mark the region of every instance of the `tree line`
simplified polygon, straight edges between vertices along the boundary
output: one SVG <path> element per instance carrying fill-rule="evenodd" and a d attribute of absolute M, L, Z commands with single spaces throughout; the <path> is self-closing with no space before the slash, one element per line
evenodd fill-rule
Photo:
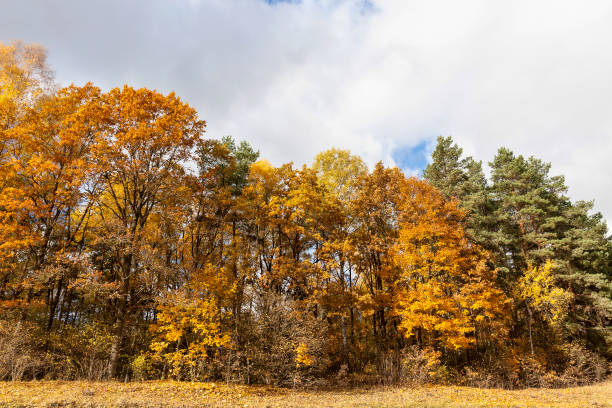
<path fill-rule="evenodd" d="M 601 379 L 612 354 L 612 246 L 602 215 L 593 212 L 593 202 L 571 202 L 562 176 L 550 176 L 550 164 L 501 149 L 489 164 L 491 177 L 486 177 L 481 163 L 465 156 L 451 138 L 440 137 L 422 178 L 406 177 L 401 170 L 378 164 L 370 171 L 360 157 L 336 148 L 318 154 L 311 166 L 273 166 L 245 141 L 206 139 L 204 120 L 176 95 L 126 86 L 105 91 L 91 84 L 57 88 L 41 47 L 14 43 L 0 47 L 0 378 L 133 379 L 167 378 L 290 385 L 328 381 L 355 382 L 437 381 L 508 386 L 577 384 Z"/>

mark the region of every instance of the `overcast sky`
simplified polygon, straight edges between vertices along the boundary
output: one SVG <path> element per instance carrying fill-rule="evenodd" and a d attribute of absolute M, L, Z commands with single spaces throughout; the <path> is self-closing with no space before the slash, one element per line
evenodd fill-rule
<path fill-rule="evenodd" d="M 106 89 L 126 83 L 176 93 L 198 110 L 200 117 L 208 122 L 208 137 L 228 135 L 247 140 L 275 165 L 290 161 L 309 164 L 317 152 L 333 147 L 346 148 L 362 156 L 370 165 L 379 160 L 402 167 L 412 174 L 424 167 L 437 135 L 451 135 L 470 156 L 487 163 L 502 145 L 520 154 L 536 156 L 552 163 L 552 174 L 565 174 L 572 199 L 595 199 L 596 207 L 610 222 L 612 213 L 612 1 L 535 1 L 283 0 L 64 0 L 0 0 L 0 42 L 15 39 L 44 44 L 60 84 L 92 82 Z"/>

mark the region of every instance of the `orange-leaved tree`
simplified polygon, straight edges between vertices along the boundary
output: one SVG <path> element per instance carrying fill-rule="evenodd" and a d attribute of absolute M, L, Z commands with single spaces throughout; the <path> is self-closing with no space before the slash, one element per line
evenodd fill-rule
<path fill-rule="evenodd" d="M 167 276 L 174 266 L 173 262 L 164 262 L 165 254 L 160 253 L 155 238 L 159 236 L 158 221 L 174 214 L 180 215 L 182 210 L 182 192 L 185 188 L 185 162 L 191 158 L 192 150 L 201 137 L 205 123 L 199 120 L 195 111 L 172 93 L 166 96 L 155 91 L 125 87 L 113 89 L 100 98 L 98 121 L 103 129 L 96 134 L 92 157 L 99 184 L 104 185 L 104 190 L 95 203 L 94 209 L 98 222 L 96 226 L 96 236 L 110 246 L 103 255 L 108 265 L 107 279 L 116 284 L 116 295 L 113 299 L 116 319 L 115 333 L 110 354 L 108 373 L 111 377 L 115 375 L 120 351 L 126 331 L 126 324 L 139 309 L 150 304 L 152 300 L 161 289 Z"/>
<path fill-rule="evenodd" d="M 25 115 L 35 109 L 41 99 L 52 94 L 53 84 L 53 75 L 46 63 L 46 54 L 42 47 L 35 45 L 25 45 L 19 42 L 6 45 L 0 42 L 0 282 L 5 286 L 18 280 L 12 278 L 15 270 L 23 267 L 21 260 L 24 252 L 37 238 L 31 234 L 30 226 L 27 221 L 28 213 L 35 205 L 23 188 L 23 184 L 20 172 L 27 163 L 33 152 L 24 149 L 22 125 L 28 125 L 28 119 L 24 119 Z M 3 287 L 4 296 L 17 297 L 18 293 Z"/>
<path fill-rule="evenodd" d="M 394 313 L 401 318 L 400 326 L 406 337 L 415 339 L 419 345 L 454 350 L 462 350 L 481 342 L 490 342 L 491 325 L 495 325 L 496 336 L 502 336 L 504 327 L 502 323 L 507 312 L 508 300 L 501 290 L 497 288 L 495 271 L 487 264 L 487 253 L 469 242 L 463 229 L 461 222 L 465 215 L 454 200 L 446 200 L 438 190 L 424 182 L 412 178 L 407 180 L 403 188 L 398 241 L 394 248 L 394 260 L 401 269 L 400 277 L 397 281 L 394 302 Z"/>
<path fill-rule="evenodd" d="M 354 225 L 350 232 L 350 239 L 353 250 L 352 261 L 355 265 L 355 270 L 358 276 L 357 299 L 356 305 L 363 317 L 362 323 L 369 339 L 368 343 L 373 346 L 373 351 L 380 374 L 384 370 L 386 353 L 390 347 L 399 347 L 397 340 L 397 318 L 390 315 L 393 304 L 393 296 L 394 284 L 399 275 L 399 269 L 393 259 L 391 250 L 397 239 L 397 227 L 401 188 L 406 178 L 398 168 L 386 168 L 379 162 L 370 174 L 359 179 L 355 198 L 350 203 L 348 216 L 352 217 Z M 368 354 L 360 356 L 360 360 L 372 360 Z"/>

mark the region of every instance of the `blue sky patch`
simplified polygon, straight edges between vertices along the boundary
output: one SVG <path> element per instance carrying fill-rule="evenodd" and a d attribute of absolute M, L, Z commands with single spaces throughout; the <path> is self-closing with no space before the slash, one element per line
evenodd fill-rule
<path fill-rule="evenodd" d="M 418 144 L 410 146 L 409 145 L 396 147 L 391 153 L 393 159 L 398 167 L 404 170 L 418 170 L 420 173 L 426 166 L 434 146 L 430 140 L 424 140 Z"/>

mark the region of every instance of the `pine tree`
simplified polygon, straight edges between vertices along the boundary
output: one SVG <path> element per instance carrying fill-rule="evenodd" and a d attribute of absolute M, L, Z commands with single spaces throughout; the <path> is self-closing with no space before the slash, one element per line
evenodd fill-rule
<path fill-rule="evenodd" d="M 492 244 L 491 235 L 493 220 L 493 205 L 488 188 L 488 183 L 482 168 L 482 162 L 476 161 L 471 157 L 462 157 L 462 149 L 449 137 L 438 136 L 437 144 L 432 155 L 432 162 L 427 165 L 423 173 L 424 180 L 437 188 L 448 198 L 453 197 L 459 200 L 460 207 L 467 211 L 468 216 L 464 219 L 464 227 L 468 237 L 475 243 L 494 253 L 497 248 Z"/>
<path fill-rule="evenodd" d="M 494 241 L 499 247 L 499 268 L 502 272 L 507 289 L 513 287 L 521 272 L 530 266 L 537 267 L 543 265 L 549 259 L 555 263 L 554 275 L 561 287 L 571 293 L 573 299 L 570 303 L 571 312 L 565 326 L 568 335 L 573 338 L 587 338 L 592 348 L 610 342 L 602 340 L 610 337 L 609 325 L 611 316 L 609 241 L 606 237 L 606 227 L 599 214 L 589 215 L 593 204 L 581 202 L 573 204 L 566 195 L 567 191 L 563 176 L 549 176 L 550 164 L 532 157 L 515 156 L 509 149 L 501 148 L 491 163 L 492 175 L 491 193 L 495 204 L 495 230 L 493 236 Z"/>
<path fill-rule="evenodd" d="M 612 249 L 612 242 L 606 237 L 607 227 L 600 213 L 590 214 L 593 207 L 593 202 L 579 201 L 566 210 L 565 215 L 566 224 L 561 247 L 559 248 L 557 277 L 573 295 L 573 302 L 569 311 L 570 323 L 566 326 L 572 336 L 578 338 L 585 338 L 592 348 L 596 349 L 600 352 L 612 355 L 612 263 L 610 256 Z"/>

